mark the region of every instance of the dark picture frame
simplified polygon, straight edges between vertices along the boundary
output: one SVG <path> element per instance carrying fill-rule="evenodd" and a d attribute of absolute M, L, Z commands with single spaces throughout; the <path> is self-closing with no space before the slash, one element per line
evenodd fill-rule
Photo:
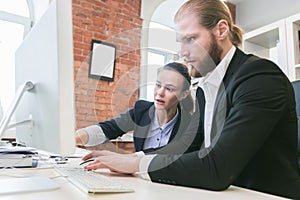
<path fill-rule="evenodd" d="M 89 72 L 88 76 L 95 79 L 107 81 L 111 82 L 114 81 L 114 77 L 116 61 L 116 46 L 113 44 L 106 42 L 98 40 L 91 40 L 90 59 L 89 68 Z"/>

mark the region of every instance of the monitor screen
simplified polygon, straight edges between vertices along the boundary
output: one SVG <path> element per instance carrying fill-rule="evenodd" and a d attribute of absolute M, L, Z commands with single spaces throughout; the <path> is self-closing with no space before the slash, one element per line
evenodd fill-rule
<path fill-rule="evenodd" d="M 34 82 L 34 88 L 23 95 L 15 111 L 16 122 L 26 120 L 32 118 L 34 125 L 24 125 L 16 127 L 16 139 L 17 143 L 65 156 L 74 153 L 75 149 L 75 140 L 74 136 L 75 130 L 74 83 L 73 52 L 72 17 L 72 0 L 52 0 L 49 7 L 41 18 L 26 36 L 23 42 L 17 50 L 15 56 L 15 80 L 17 88 L 28 81 Z"/>

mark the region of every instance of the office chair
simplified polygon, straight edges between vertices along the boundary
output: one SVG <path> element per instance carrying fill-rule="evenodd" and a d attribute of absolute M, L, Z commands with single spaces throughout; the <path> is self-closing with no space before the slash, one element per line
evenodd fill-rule
<path fill-rule="evenodd" d="M 298 120 L 298 164 L 300 168 L 300 80 L 298 80 L 293 82 L 292 83 L 293 87 L 294 87 L 296 103 L 296 109 Z"/>

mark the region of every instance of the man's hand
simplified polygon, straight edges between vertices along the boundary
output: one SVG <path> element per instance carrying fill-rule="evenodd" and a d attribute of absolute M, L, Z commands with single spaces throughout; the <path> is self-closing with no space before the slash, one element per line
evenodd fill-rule
<path fill-rule="evenodd" d="M 112 171 L 125 174 L 133 174 L 139 171 L 139 167 L 140 159 L 137 155 L 133 153 L 131 154 L 121 154 L 109 151 L 104 150 L 102 151 L 94 151 L 88 154 L 81 159 L 86 160 L 93 157 L 95 158 L 95 161 L 91 162 L 87 165 L 86 164 L 85 169 L 90 170 L 95 170 L 101 168 L 107 168 L 111 170 Z"/>

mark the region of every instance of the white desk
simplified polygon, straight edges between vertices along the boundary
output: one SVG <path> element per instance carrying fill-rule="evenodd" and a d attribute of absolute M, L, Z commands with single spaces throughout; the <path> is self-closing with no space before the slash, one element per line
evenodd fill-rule
<path fill-rule="evenodd" d="M 126 185 L 134 189 L 136 191 L 132 193 L 106 194 L 88 194 L 83 192 L 63 177 L 57 177 L 59 175 L 54 168 L 29 168 L 25 169 L 0 169 L 0 179 L 8 178 L 5 174 L 15 176 L 45 176 L 51 178 L 56 177 L 53 180 L 59 184 L 61 188 L 50 191 L 35 192 L 4 195 L 0 195 L 0 200 L 69 200 L 89 200 L 93 199 L 110 200 L 149 200 L 184 200 L 203 199 L 207 200 L 214 199 L 223 199 L 234 200 L 249 199 L 249 200 L 283 199 L 278 197 L 245 189 L 232 186 L 225 191 L 217 192 L 192 188 L 153 183 L 136 177 L 111 173 L 106 170 L 101 170 L 101 173 L 106 175 L 117 181 Z M 80 161 L 80 159 L 71 159 L 69 165 L 77 165 Z"/>

